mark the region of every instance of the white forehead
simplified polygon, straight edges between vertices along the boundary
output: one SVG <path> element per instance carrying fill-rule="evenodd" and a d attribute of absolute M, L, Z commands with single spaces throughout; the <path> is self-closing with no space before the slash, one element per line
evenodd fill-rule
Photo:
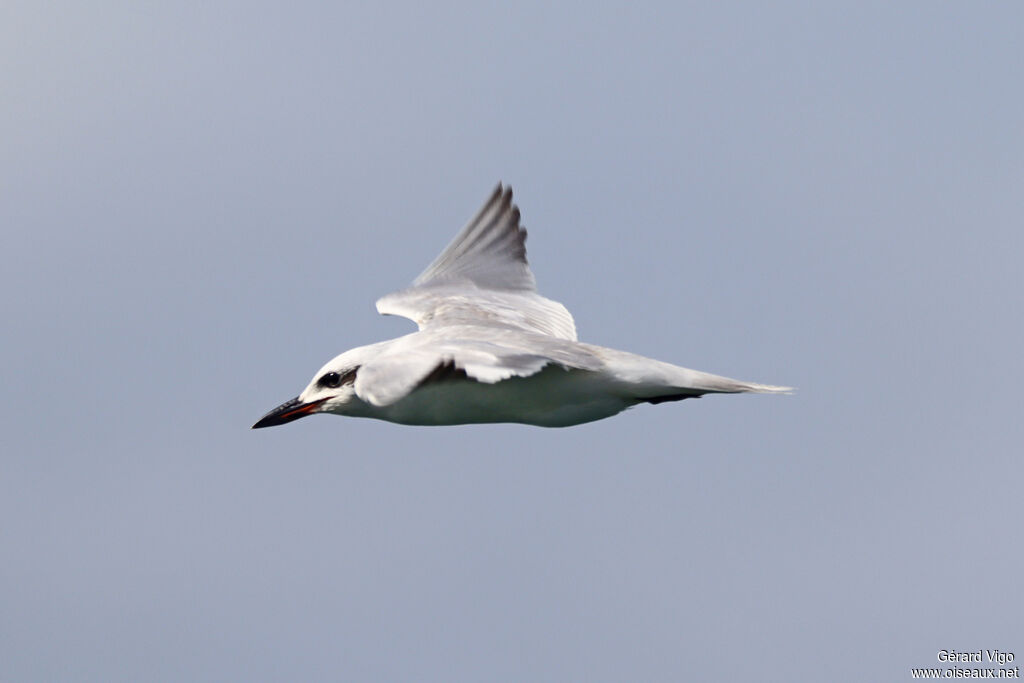
<path fill-rule="evenodd" d="M 383 344 L 375 344 L 367 346 L 354 348 L 336 356 L 322 366 L 314 375 L 301 395 L 304 399 L 326 390 L 318 385 L 319 379 L 329 372 L 334 372 L 342 374 L 360 365 L 379 354 L 379 347 Z"/>

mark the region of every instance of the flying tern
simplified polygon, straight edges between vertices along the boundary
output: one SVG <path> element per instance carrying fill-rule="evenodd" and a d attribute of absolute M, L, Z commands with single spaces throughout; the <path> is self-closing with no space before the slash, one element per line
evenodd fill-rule
<path fill-rule="evenodd" d="M 300 395 L 270 411 L 253 425 L 253 429 L 284 424 L 305 416 L 320 413 L 374 418 L 407 425 L 451 425 L 475 423 L 520 423 L 548 427 L 572 426 L 605 418 L 642 403 L 656 404 L 698 397 L 711 393 L 787 393 L 791 388 L 740 381 L 578 341 L 573 317 L 563 305 L 539 295 L 525 255 L 526 230 L 520 225 L 520 211 L 512 201 L 512 189 L 499 183 L 485 204 L 410 287 L 384 296 L 375 303 L 379 314 L 403 316 L 417 323 L 419 330 L 406 336 L 348 350 L 323 365 Z"/>

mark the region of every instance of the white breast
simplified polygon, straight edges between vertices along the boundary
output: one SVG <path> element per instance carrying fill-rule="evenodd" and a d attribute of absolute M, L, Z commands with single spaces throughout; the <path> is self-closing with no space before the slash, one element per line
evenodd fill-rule
<path fill-rule="evenodd" d="M 359 409 L 347 414 L 375 418 L 408 425 L 449 425 L 479 423 L 511 422 L 551 427 L 569 426 L 605 418 L 620 412 L 636 402 L 621 394 L 609 379 L 600 373 L 565 369 L 559 366 L 549 366 L 537 374 L 524 378 L 513 378 L 490 385 L 464 378 L 425 384 L 394 404 L 382 407 L 363 404 Z"/>

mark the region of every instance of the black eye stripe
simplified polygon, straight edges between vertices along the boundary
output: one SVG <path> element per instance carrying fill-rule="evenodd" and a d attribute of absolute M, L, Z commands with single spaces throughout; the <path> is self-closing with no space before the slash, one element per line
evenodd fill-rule
<path fill-rule="evenodd" d="M 341 378 L 339 374 L 335 372 L 330 372 L 325 374 L 319 379 L 318 383 L 321 387 L 334 388 L 340 386 Z"/>
<path fill-rule="evenodd" d="M 350 384 L 354 383 L 358 366 L 341 374 L 332 371 L 324 374 L 317 382 L 319 386 L 329 388 L 336 388 L 344 384 Z"/>

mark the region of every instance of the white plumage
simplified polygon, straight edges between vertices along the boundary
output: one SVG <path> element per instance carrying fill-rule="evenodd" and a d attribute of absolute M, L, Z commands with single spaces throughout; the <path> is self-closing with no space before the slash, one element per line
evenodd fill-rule
<path fill-rule="evenodd" d="M 417 323 L 419 331 L 402 337 L 346 351 L 323 366 L 300 396 L 267 413 L 254 427 L 272 426 L 318 412 L 383 419 L 404 424 L 437 425 L 494 422 L 515 422 L 545 426 L 567 426 L 605 418 L 641 402 L 658 403 L 716 393 L 785 393 L 790 388 L 744 382 L 681 367 L 625 352 L 578 342 L 573 317 L 563 305 L 539 295 L 526 259 L 526 231 L 520 226 L 520 212 L 512 202 L 512 189 L 499 184 L 487 201 L 450 244 L 407 289 L 389 294 L 376 301 L 380 314 L 404 316 Z"/>

